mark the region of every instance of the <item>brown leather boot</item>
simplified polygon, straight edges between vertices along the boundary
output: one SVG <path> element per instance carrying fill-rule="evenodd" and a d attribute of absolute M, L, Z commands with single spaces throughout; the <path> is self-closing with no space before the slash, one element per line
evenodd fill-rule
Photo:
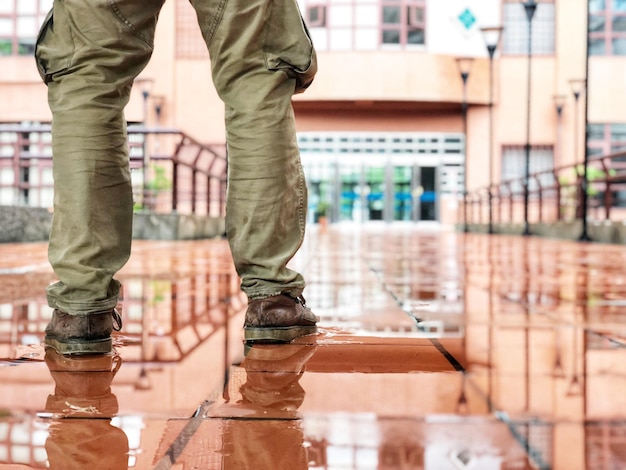
<path fill-rule="evenodd" d="M 122 321 L 118 312 L 114 309 L 98 313 L 83 315 L 71 315 L 55 309 L 51 320 L 45 330 L 45 345 L 54 349 L 59 353 L 64 355 L 75 354 L 105 354 L 112 351 L 112 341 L 111 334 L 113 330 L 119 331 L 122 326 Z"/>
<path fill-rule="evenodd" d="M 286 293 L 263 299 L 251 300 L 248 305 L 244 326 L 244 337 L 246 342 L 287 343 L 298 337 L 317 333 L 316 323 L 320 320 L 305 304 L 304 297 L 294 297 Z"/>

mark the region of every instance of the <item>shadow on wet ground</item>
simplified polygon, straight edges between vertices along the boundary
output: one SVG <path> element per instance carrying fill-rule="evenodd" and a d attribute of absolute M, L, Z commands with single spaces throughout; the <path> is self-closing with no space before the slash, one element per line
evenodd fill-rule
<path fill-rule="evenodd" d="M 0 244 L 0 468 L 105 469 L 452 469 L 626 469 L 626 254 L 624 247 L 525 237 L 455 233 L 435 226 L 375 225 L 335 225 L 321 233 L 313 226 L 292 265 L 307 277 L 306 301 L 321 318 L 318 335 L 300 338 L 290 345 L 243 345 L 241 327 L 246 306 L 225 240 L 173 242 L 135 241 L 132 257 L 122 272 L 124 329 L 115 336 L 115 354 L 97 357 L 64 357 L 42 347 L 43 332 L 51 314 L 45 299 L 44 287 L 55 278 L 46 261 L 46 244 Z"/>

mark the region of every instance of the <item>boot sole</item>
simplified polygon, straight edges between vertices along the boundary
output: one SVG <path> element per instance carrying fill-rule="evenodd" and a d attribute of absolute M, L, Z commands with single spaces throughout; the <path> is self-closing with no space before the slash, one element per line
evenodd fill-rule
<path fill-rule="evenodd" d="M 70 355 L 74 354 L 78 355 L 83 354 L 104 354 L 112 352 L 112 340 L 111 338 L 86 342 L 62 342 L 53 338 L 46 337 L 44 341 L 45 345 L 52 348 L 62 355 Z"/>
<path fill-rule="evenodd" d="M 288 343 L 299 337 L 318 333 L 317 332 L 317 326 L 293 326 L 289 327 L 244 327 L 244 337 L 245 341 L 250 343 L 254 342 L 261 343 Z"/>

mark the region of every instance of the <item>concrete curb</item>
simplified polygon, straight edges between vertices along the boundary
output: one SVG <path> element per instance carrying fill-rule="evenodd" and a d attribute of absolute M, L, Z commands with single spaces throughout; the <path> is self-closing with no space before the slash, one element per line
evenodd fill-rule
<path fill-rule="evenodd" d="M 225 232 L 225 222 L 223 217 L 218 218 L 194 215 L 170 214 L 136 213 L 133 220 L 133 239 L 160 240 L 182 240 L 203 239 L 221 237 Z M 52 215 L 48 209 L 42 208 L 7 206 L 0 206 L 0 243 L 10 243 L 48 241 Z"/>

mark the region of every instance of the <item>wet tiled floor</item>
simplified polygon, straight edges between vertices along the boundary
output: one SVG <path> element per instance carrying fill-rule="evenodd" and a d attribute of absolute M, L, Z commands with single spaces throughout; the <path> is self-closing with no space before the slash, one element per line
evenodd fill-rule
<path fill-rule="evenodd" d="M 122 272 L 124 329 L 115 337 L 116 353 L 110 356 L 64 358 L 44 350 L 40 340 L 51 313 L 45 302 L 44 286 L 55 279 L 46 261 L 46 244 L 0 244 L 0 469 L 36 468 L 71 469 L 427 469 L 431 470 L 496 469 L 626 469 L 626 250 L 622 246 L 581 243 L 537 238 L 455 233 L 432 225 L 334 225 L 321 234 L 313 226 L 293 264 L 308 277 L 307 302 L 321 318 L 319 335 L 301 338 L 290 345 L 243 347 L 241 330 L 246 301 L 239 291 L 225 240 L 170 242 L 136 241 L 131 259 Z"/>

